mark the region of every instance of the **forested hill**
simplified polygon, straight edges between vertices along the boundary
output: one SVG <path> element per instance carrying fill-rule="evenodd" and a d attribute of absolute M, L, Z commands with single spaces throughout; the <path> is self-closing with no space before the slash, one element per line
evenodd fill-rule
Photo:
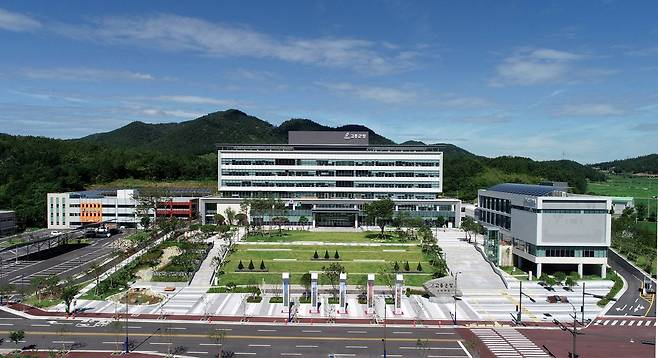
<path fill-rule="evenodd" d="M 150 124 L 135 122 L 111 132 L 97 134 L 74 140 L 62 140 L 39 137 L 0 135 L 0 209 L 16 209 L 20 227 L 45 225 L 47 192 L 79 191 L 93 184 L 107 183 L 117 179 L 129 178 L 156 181 L 191 180 L 216 180 L 217 170 L 215 143 L 285 143 L 289 130 L 318 130 L 369 131 L 371 144 L 396 145 L 392 141 L 361 125 L 347 125 L 334 128 L 322 125 L 307 119 L 292 119 L 277 126 L 236 110 L 213 113 L 188 122 L 164 124 Z M 604 180 L 603 175 L 593 169 L 572 161 L 534 161 L 528 158 L 512 157 L 489 158 L 478 156 L 452 144 L 439 143 L 444 154 L 444 194 L 466 200 L 475 199 L 478 189 L 502 182 L 537 183 L 542 180 L 567 181 L 575 192 L 585 192 L 587 180 Z M 415 140 L 403 144 L 423 144 Z"/>
<path fill-rule="evenodd" d="M 617 173 L 645 173 L 658 174 L 658 154 L 649 154 L 651 155 L 640 156 L 633 158 L 593 164 L 590 167 L 599 168 L 605 170 L 611 170 Z"/>

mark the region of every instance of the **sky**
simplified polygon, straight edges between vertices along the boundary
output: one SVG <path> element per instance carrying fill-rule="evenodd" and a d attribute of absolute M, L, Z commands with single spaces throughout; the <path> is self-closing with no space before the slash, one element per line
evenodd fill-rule
<path fill-rule="evenodd" d="M 489 156 L 512 155 L 542 160 L 571 158 L 585 164 L 658 152 L 658 2 L 654 1 L 262 1 L 5 1 L 0 2 L 0 132 L 61 138 L 76 138 L 117 128 L 136 120 L 152 123 L 178 122 L 193 119 L 205 114 L 234 107 L 276 125 L 290 118 L 308 118 L 325 125 L 362 124 L 397 142 L 419 140 L 429 143 L 452 143 L 477 154 Z"/>

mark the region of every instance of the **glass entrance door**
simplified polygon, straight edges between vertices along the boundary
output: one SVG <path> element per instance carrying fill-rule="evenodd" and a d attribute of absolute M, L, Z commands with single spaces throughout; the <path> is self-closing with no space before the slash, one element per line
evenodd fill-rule
<path fill-rule="evenodd" d="M 317 227 L 354 227 L 355 223 L 355 213 L 315 213 L 315 221 Z"/>

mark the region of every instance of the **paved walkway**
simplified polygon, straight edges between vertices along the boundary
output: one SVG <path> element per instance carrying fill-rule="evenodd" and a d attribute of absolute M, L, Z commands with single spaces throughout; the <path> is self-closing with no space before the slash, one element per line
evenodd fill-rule
<path fill-rule="evenodd" d="M 206 287 L 212 284 L 211 280 L 213 279 L 216 267 L 213 263 L 213 258 L 219 256 L 223 258 L 229 245 L 228 239 L 223 238 L 220 234 L 208 238 L 207 242 L 213 242 L 213 248 L 211 249 L 192 279 L 190 286 L 197 287 L 201 286 Z M 235 242 L 239 242 L 244 234 L 244 228 L 237 228 L 237 236 L 234 240 Z"/>
<path fill-rule="evenodd" d="M 461 272 L 458 277 L 458 288 L 463 291 L 470 289 L 506 290 L 501 279 L 493 270 L 489 264 L 473 246 L 465 241 L 459 240 L 464 238 L 465 233 L 459 230 L 446 229 L 445 231 L 439 230 L 437 240 L 438 245 L 442 248 L 446 256 L 448 266 L 452 272 Z M 433 229 L 435 235 L 438 233 Z"/>

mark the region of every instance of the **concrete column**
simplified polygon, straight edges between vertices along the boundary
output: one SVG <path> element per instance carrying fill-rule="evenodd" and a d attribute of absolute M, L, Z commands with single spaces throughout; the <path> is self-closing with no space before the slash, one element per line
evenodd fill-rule
<path fill-rule="evenodd" d="M 583 276 L 583 264 L 581 263 L 579 264 L 578 265 L 578 273 L 580 278 L 584 277 Z"/>
<path fill-rule="evenodd" d="M 604 278 L 607 276 L 607 266 L 606 264 L 602 264 L 601 267 L 601 277 Z"/>
<path fill-rule="evenodd" d="M 340 313 L 342 313 L 346 314 L 347 312 L 347 307 L 346 296 L 347 292 L 346 285 L 346 280 L 347 278 L 346 273 L 340 273 L 339 280 L 339 301 Z"/>
<path fill-rule="evenodd" d="M 367 313 L 371 313 L 373 311 L 374 305 L 374 290 L 375 274 L 368 274 L 367 277 L 367 310 L 366 308 Z"/>
<path fill-rule="evenodd" d="M 404 290 L 403 283 L 403 275 L 401 274 L 396 274 L 395 290 L 394 301 L 394 314 L 398 315 L 402 314 L 402 310 L 401 308 L 402 304 L 403 290 Z"/>
<path fill-rule="evenodd" d="M 290 307 L 290 301 L 289 282 L 290 276 L 288 272 L 284 272 L 286 273 L 282 273 L 282 294 L 283 298 L 284 312 L 288 312 L 288 311 Z"/>
<path fill-rule="evenodd" d="M 313 313 L 319 313 L 319 309 L 318 304 L 319 302 L 318 297 L 318 273 L 312 271 L 311 276 L 311 310 L 309 310 Z"/>
<path fill-rule="evenodd" d="M 542 265 L 541 263 L 537 263 L 536 265 L 537 267 L 537 277 L 540 277 L 542 273 Z"/>

